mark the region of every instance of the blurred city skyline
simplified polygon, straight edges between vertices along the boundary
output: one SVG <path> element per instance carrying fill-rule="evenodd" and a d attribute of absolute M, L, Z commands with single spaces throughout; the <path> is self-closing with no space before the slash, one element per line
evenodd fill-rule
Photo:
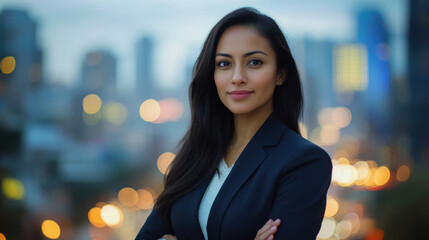
<path fill-rule="evenodd" d="M 164 89 L 173 90 L 188 82 L 186 71 L 187 67 L 193 63 L 209 30 L 226 13 L 243 6 L 251 6 L 273 17 L 279 24 L 289 40 L 293 51 L 298 39 L 315 39 L 333 41 L 350 41 L 354 38 L 356 26 L 355 15 L 358 9 L 369 8 L 378 9 L 386 20 L 393 62 L 392 73 L 398 75 L 404 75 L 406 71 L 405 61 L 406 55 L 405 42 L 407 11 L 408 7 L 405 0 L 379 0 L 375 1 L 365 0 L 343 1 L 339 0 L 319 1 L 315 0 L 295 1 L 207 1 L 141 1 L 137 0 L 121 1 L 57 1 L 5 0 L 0 3 L 0 11 L 9 8 L 27 10 L 31 19 L 37 23 L 37 42 L 44 54 L 43 72 L 46 81 L 67 86 L 75 86 L 80 81 L 81 65 L 87 53 L 96 50 L 108 50 L 117 58 L 118 88 L 123 91 L 131 90 L 136 84 L 136 43 L 143 37 L 151 37 L 154 42 L 154 80 L 158 86 Z"/>
<path fill-rule="evenodd" d="M 93 1 L 4 0 L 0 5 L 0 179 L 2 186 L 0 197 L 0 239 L 38 239 L 46 237 L 53 239 L 129 239 L 135 236 L 153 207 L 154 201 L 163 188 L 162 180 L 177 151 L 177 144 L 188 128 L 190 120 L 188 90 L 193 65 L 208 32 L 223 15 L 241 6 L 251 6 L 274 18 L 284 31 L 300 72 L 305 103 L 300 124 L 303 137 L 324 148 L 332 157 L 333 171 L 325 215 L 317 240 L 348 240 L 417 239 L 429 235 L 426 219 L 429 197 L 427 167 L 429 156 L 429 116 L 424 109 L 429 109 L 428 32 L 429 1 L 420 0 L 386 0 L 270 1 L 220 1 L 216 2 L 200 1 Z"/>

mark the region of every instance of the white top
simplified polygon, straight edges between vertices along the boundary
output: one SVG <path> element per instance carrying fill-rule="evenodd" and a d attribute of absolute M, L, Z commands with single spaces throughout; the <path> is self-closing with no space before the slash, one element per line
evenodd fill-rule
<path fill-rule="evenodd" d="M 219 174 L 215 173 L 210 183 L 207 188 L 203 197 L 201 201 L 198 214 L 199 222 L 202 231 L 205 239 L 208 240 L 207 231 L 207 224 L 210 210 L 215 199 L 219 191 L 230 172 L 235 163 L 230 167 L 228 168 L 223 158 L 218 165 Z"/>

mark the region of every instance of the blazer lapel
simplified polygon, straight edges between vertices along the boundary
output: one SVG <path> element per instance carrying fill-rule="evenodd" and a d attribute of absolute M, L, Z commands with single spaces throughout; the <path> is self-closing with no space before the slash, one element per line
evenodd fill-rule
<path fill-rule="evenodd" d="M 285 126 L 277 115 L 273 113 L 267 119 L 257 132 L 255 134 L 242 152 L 220 190 L 214 202 L 210 211 L 207 228 L 209 239 L 220 239 L 221 225 L 223 217 L 231 201 L 234 197 L 236 193 L 246 181 L 266 158 L 267 154 L 263 147 L 270 146 L 275 146 L 278 142 L 283 134 Z"/>
<path fill-rule="evenodd" d="M 176 223 L 176 229 L 181 229 L 180 233 L 176 232 L 177 236 L 181 239 L 187 239 L 204 240 L 204 236 L 199 223 L 198 214 L 200 203 L 207 187 L 210 182 L 210 179 L 208 179 L 193 190 L 178 200 L 173 204 L 172 209 L 175 213 L 171 215 L 176 219 L 172 220 Z"/>

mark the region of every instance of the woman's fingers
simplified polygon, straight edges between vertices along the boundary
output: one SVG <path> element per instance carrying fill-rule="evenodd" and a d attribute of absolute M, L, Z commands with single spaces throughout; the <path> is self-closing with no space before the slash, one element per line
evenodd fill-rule
<path fill-rule="evenodd" d="M 264 240 L 269 239 L 271 238 L 272 240 L 273 235 L 277 230 L 277 226 L 272 226 L 272 227 L 263 233 L 258 237 L 258 240 Z"/>
<path fill-rule="evenodd" d="M 271 219 L 269 219 L 264 225 L 261 229 L 258 230 L 257 235 L 257 236 L 267 231 L 271 226 L 271 223 L 274 221 Z"/>
<path fill-rule="evenodd" d="M 160 239 L 171 240 L 177 240 L 176 236 L 168 234 L 166 235 L 162 235 L 164 236 Z"/>
<path fill-rule="evenodd" d="M 271 218 L 257 233 L 255 240 L 271 240 L 275 237 L 274 236 L 273 234 L 277 231 L 277 229 L 280 224 L 280 219 L 275 220 L 277 221 L 272 221 Z"/>

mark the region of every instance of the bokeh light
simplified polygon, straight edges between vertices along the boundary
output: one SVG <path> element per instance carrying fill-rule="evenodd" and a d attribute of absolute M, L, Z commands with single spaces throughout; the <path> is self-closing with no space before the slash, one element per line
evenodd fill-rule
<path fill-rule="evenodd" d="M 325 217 L 332 217 L 338 212 L 339 206 L 339 205 L 336 199 L 330 196 L 327 197 L 327 198 L 325 214 Z"/>
<path fill-rule="evenodd" d="M 137 189 L 138 197 L 138 201 L 136 204 L 137 207 L 144 210 L 147 210 L 152 208 L 154 204 L 154 199 L 153 194 L 149 191 L 145 189 L 139 189 L 138 191 Z"/>
<path fill-rule="evenodd" d="M 1 72 L 5 74 L 9 74 L 13 72 L 15 68 L 16 64 L 15 58 L 11 56 L 6 56 L 8 57 L 5 57 L 1 60 L 0 65 Z"/>
<path fill-rule="evenodd" d="M 410 168 L 408 166 L 404 165 L 402 166 L 400 166 L 397 171 L 396 176 L 398 181 L 403 182 L 407 180 L 409 178 L 410 174 Z"/>
<path fill-rule="evenodd" d="M 51 239 L 56 239 L 60 237 L 61 231 L 59 226 L 55 221 L 51 220 L 45 220 L 44 222 L 43 220 L 41 227 L 43 234 L 47 237 Z"/>
<path fill-rule="evenodd" d="M 335 230 L 336 226 L 336 222 L 334 218 L 328 217 L 330 218 L 324 218 L 322 222 L 320 230 L 317 237 L 321 239 L 329 239 L 333 234 Z"/>
<path fill-rule="evenodd" d="M 375 172 L 374 177 L 374 182 L 377 186 L 381 186 L 385 184 L 389 181 L 390 176 L 390 172 L 388 168 L 384 166 L 380 166 Z"/>
<path fill-rule="evenodd" d="M 174 122 L 175 121 L 179 120 L 183 115 L 184 111 L 184 104 L 180 101 L 176 99 L 172 98 L 173 99 L 168 99 L 169 102 L 172 107 L 173 111 L 171 111 L 170 115 L 169 120 Z"/>
<path fill-rule="evenodd" d="M 356 185 L 364 185 L 370 176 L 369 167 L 368 163 L 364 161 L 357 161 L 354 165 L 355 168 L 357 172 L 357 178 L 355 182 Z"/>
<path fill-rule="evenodd" d="M 365 186 L 369 189 L 375 187 L 376 187 L 376 185 L 374 179 L 375 174 L 377 169 L 379 168 L 375 167 L 370 167 L 369 172 L 368 171 L 369 175 L 369 176 L 365 182 Z"/>
<path fill-rule="evenodd" d="M 101 209 L 101 217 L 104 222 L 110 227 L 115 228 L 121 225 L 123 221 L 123 215 L 121 209 L 120 209 L 116 206 L 112 204 L 105 204 Z"/>
<path fill-rule="evenodd" d="M 160 101 L 159 100 L 160 109 L 160 113 L 157 119 L 152 122 L 157 123 L 163 123 L 167 121 L 172 121 L 172 122 L 176 121 L 182 117 L 184 110 L 183 103 L 176 99 L 172 98 L 168 98 Z"/>
<path fill-rule="evenodd" d="M 351 224 L 351 234 L 357 234 L 359 232 L 360 226 L 360 220 L 358 214 L 354 212 L 351 212 L 345 215 L 344 219 L 350 222 Z M 359 205 L 361 206 L 360 203 Z"/>
<path fill-rule="evenodd" d="M 107 225 L 105 223 L 102 219 L 101 216 L 101 208 L 99 207 L 92 207 L 88 213 L 88 218 L 91 224 L 96 227 L 99 228 L 101 228 Z"/>
<path fill-rule="evenodd" d="M 344 128 L 348 126 L 350 124 L 351 120 L 351 113 L 349 109 L 345 107 L 338 107 L 332 110 L 332 121 L 334 125 L 340 128 Z"/>
<path fill-rule="evenodd" d="M 174 159 L 176 155 L 170 152 L 166 152 L 162 154 L 158 157 L 157 164 L 157 166 L 159 170 L 162 174 L 166 174 L 166 172 L 169 166 Z"/>
<path fill-rule="evenodd" d="M 118 198 L 121 204 L 122 204 L 128 207 L 133 207 L 137 202 L 139 198 L 138 194 L 133 188 L 127 187 L 122 189 L 121 189 L 118 194 Z"/>
<path fill-rule="evenodd" d="M 106 120 L 112 124 L 116 125 L 120 125 L 121 124 L 126 120 L 127 116 L 127 109 L 124 104 L 118 103 L 110 103 L 109 105 L 108 103 L 103 113 Z"/>
<path fill-rule="evenodd" d="M 341 158 L 338 160 L 334 160 L 333 163 L 333 169 L 332 178 L 333 182 L 334 182 L 343 187 L 348 187 L 352 186 L 358 177 L 358 173 L 355 167 L 354 166 L 349 164 L 349 160 L 345 158 Z"/>
<path fill-rule="evenodd" d="M 154 121 L 160 116 L 161 110 L 160 104 L 155 100 L 153 99 L 148 99 L 141 104 L 140 109 L 140 115 L 142 119 L 148 122 L 152 122 Z"/>
<path fill-rule="evenodd" d="M 352 230 L 352 225 L 350 221 L 346 220 L 342 220 L 336 225 L 335 232 L 338 236 L 340 239 L 344 239 L 348 238 L 351 234 Z"/>
<path fill-rule="evenodd" d="M 325 146 L 330 146 L 336 144 L 339 140 L 340 136 L 340 132 L 339 128 L 333 125 L 324 125 L 321 130 L 320 135 L 321 144 Z"/>
<path fill-rule="evenodd" d="M 4 234 L 0 233 L 0 240 L 6 240 L 6 238 Z"/>
<path fill-rule="evenodd" d="M 101 101 L 100 97 L 95 94 L 90 94 L 86 96 L 85 96 L 82 103 L 83 107 L 83 109 L 86 113 L 91 114 L 97 113 L 100 109 L 102 105 L 102 101 Z"/>
<path fill-rule="evenodd" d="M 6 177 L 8 178 L 4 178 L 2 182 L 2 189 L 5 196 L 11 199 L 16 200 L 22 200 L 25 194 L 25 188 L 21 181 L 17 180 L 19 179 L 10 178 Z"/>
<path fill-rule="evenodd" d="M 331 108 L 323 108 L 323 109 L 319 111 L 318 116 L 318 122 L 320 126 L 328 125 L 333 123 L 332 119 L 333 109 Z"/>

